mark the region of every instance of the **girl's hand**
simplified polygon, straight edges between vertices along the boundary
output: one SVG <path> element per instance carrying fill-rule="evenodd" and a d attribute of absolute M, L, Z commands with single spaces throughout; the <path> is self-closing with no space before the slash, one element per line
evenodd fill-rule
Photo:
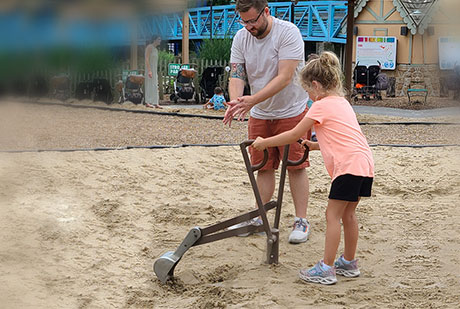
<path fill-rule="evenodd" d="M 302 143 L 302 145 L 307 145 L 310 151 L 315 150 L 320 150 L 319 143 L 317 142 L 313 142 L 309 140 L 304 140 Z"/>
<path fill-rule="evenodd" d="M 264 139 L 260 137 L 257 137 L 256 139 L 251 146 L 257 150 L 262 151 L 267 147 L 264 144 Z"/>
<path fill-rule="evenodd" d="M 149 69 L 148 74 L 149 78 L 152 78 L 153 76 L 152 70 L 151 72 Z"/>

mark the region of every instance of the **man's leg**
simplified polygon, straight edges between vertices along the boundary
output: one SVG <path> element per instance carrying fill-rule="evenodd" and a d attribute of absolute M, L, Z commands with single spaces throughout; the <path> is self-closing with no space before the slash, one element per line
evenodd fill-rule
<path fill-rule="evenodd" d="M 264 205 L 271 200 L 272 197 L 275 189 L 275 170 L 260 170 L 257 174 L 257 183 L 261 198 Z"/>
<path fill-rule="evenodd" d="M 289 180 L 291 192 L 295 209 L 296 217 L 294 221 L 293 229 L 289 236 L 289 242 L 295 244 L 302 243 L 307 241 L 310 233 L 310 225 L 306 218 L 307 207 L 309 194 L 309 182 L 307 173 L 306 169 L 297 169 L 295 170 L 288 170 Z"/>
<path fill-rule="evenodd" d="M 290 188 L 293 201 L 295 209 L 295 213 L 297 217 L 302 218 L 306 218 L 307 208 L 309 196 L 309 181 L 306 169 L 297 169 L 295 170 L 288 170 Z"/>

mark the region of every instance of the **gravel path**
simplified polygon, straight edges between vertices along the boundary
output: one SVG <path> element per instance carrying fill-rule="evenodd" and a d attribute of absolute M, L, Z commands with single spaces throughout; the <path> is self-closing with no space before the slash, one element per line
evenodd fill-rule
<path fill-rule="evenodd" d="M 233 122 L 232 128 L 225 127 L 219 119 L 188 118 L 171 116 L 99 110 L 88 108 L 74 108 L 62 106 L 56 106 L 29 104 L 8 104 L 2 103 L 0 107 L 0 150 L 66 149 L 108 147 L 195 144 L 229 144 L 238 143 L 246 139 L 247 122 Z M 460 126 L 428 125 L 363 125 L 362 129 L 370 144 L 459 144 L 458 130 Z M 358 115 L 360 122 L 403 121 L 414 121 L 410 119 L 365 115 Z M 161 112 L 177 112 L 190 113 L 191 110 L 164 108 Z M 122 108 L 153 110 L 131 105 Z M 209 115 L 216 115 L 223 116 L 223 113 L 208 112 Z M 208 111 L 194 110 L 193 113 L 203 113 Z"/>

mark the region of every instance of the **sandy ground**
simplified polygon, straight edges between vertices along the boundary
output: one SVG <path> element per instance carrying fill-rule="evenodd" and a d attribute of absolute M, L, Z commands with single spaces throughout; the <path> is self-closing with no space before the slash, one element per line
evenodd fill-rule
<path fill-rule="evenodd" d="M 309 242 L 299 245 L 289 245 L 287 240 L 293 219 L 293 207 L 287 184 L 281 220 L 280 265 L 264 264 L 266 240 L 265 236 L 236 237 L 191 248 L 176 267 L 175 280 L 163 286 L 152 272 L 153 263 L 164 252 L 175 249 L 192 227 L 209 225 L 245 212 L 253 208 L 254 198 L 239 148 L 231 146 L 214 148 L 196 147 L 165 149 L 140 149 L 105 151 L 0 153 L 0 302 L 3 308 L 322 308 L 458 308 L 460 301 L 460 203 L 460 147 L 418 148 L 373 147 L 376 164 L 376 176 L 372 198 L 366 199 L 359 206 L 360 236 L 357 255 L 363 276 L 355 279 L 339 278 L 338 284 L 328 287 L 301 283 L 296 274 L 301 267 L 309 267 L 322 257 L 325 227 L 324 214 L 330 182 L 318 152 L 311 153 L 309 221 L 313 224 Z M 140 119 L 118 115 L 112 124 L 101 119 L 109 119 L 105 114 L 73 112 L 79 123 L 56 107 L 38 118 L 45 122 L 55 118 L 54 126 L 31 127 L 28 135 L 12 135 L 31 139 L 25 146 L 62 148 L 66 146 L 94 146 L 111 138 L 121 145 L 133 142 L 140 131 L 125 130 L 113 135 L 114 126 L 121 130 Z M 176 131 L 161 127 L 172 118 L 148 128 L 152 132 L 161 131 L 163 136 L 180 136 Z M 430 143 L 431 133 L 420 129 L 422 140 Z M 209 123 L 188 122 L 193 129 L 206 127 Z M 414 143 L 419 141 L 413 130 L 400 135 L 411 136 Z M 374 137 L 376 141 L 392 133 L 385 132 Z M 383 118 L 367 116 L 365 121 L 376 121 Z M 243 128 L 235 126 L 235 139 Z M 141 124 L 152 122 L 152 118 L 145 118 Z M 378 131 L 392 130 L 382 126 Z M 120 134 L 127 139 L 120 142 Z"/>
<path fill-rule="evenodd" d="M 231 128 L 223 125 L 221 119 L 169 116 L 166 113 L 193 114 L 208 116 L 223 116 L 223 112 L 207 111 L 200 109 L 179 109 L 166 107 L 159 111 L 164 114 L 152 114 L 152 109 L 128 103 L 120 106 L 129 110 L 147 112 L 141 113 L 70 107 L 54 105 L 21 104 L 5 103 L 0 105 L 0 150 L 39 150 L 62 149 L 83 149 L 105 147 L 114 147 L 197 144 L 238 144 L 247 137 L 247 122 L 233 121 Z M 460 144 L 460 124 L 459 118 L 452 117 L 417 119 L 384 116 L 358 115 L 358 121 L 368 123 L 404 121 L 421 121 L 444 122 L 455 121 L 459 124 L 453 125 L 363 125 L 362 129 L 370 144 Z M 80 102 L 80 105 L 90 105 L 94 107 L 120 108 L 119 104 L 110 106 L 89 102 Z"/>
<path fill-rule="evenodd" d="M 325 228 L 324 213 L 329 183 L 319 153 L 312 153 L 309 172 L 311 183 L 311 200 L 308 214 L 313 228 L 308 243 L 294 246 L 286 243 L 293 217 L 293 207 L 290 194 L 286 194 L 281 223 L 280 264 L 275 266 L 264 265 L 265 237 L 233 238 L 191 248 L 176 267 L 176 280 L 163 286 L 152 272 L 153 261 L 166 251 L 175 249 L 191 227 L 205 226 L 247 211 L 253 203 L 253 196 L 238 147 L 188 148 L 153 150 L 142 149 L 104 152 L 40 153 L 1 154 L 0 262 L 0 299 L 3 308 L 306 308 L 455 308 L 460 302 L 460 229 L 459 148 L 373 148 L 376 161 L 376 175 L 373 197 L 363 201 L 359 208 L 360 236 L 358 255 L 363 275 L 356 279 L 339 278 L 338 285 L 327 287 L 302 283 L 297 276 L 299 268 L 312 266 L 322 255 Z"/>

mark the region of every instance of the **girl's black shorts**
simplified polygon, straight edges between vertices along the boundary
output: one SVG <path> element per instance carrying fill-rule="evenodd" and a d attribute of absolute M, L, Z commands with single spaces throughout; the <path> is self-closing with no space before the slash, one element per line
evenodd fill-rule
<path fill-rule="evenodd" d="M 354 202 L 358 201 L 359 197 L 370 197 L 372 188 L 373 178 L 369 177 L 357 176 L 349 174 L 345 174 L 337 177 L 332 183 L 329 196 L 329 199 L 341 200 Z"/>

